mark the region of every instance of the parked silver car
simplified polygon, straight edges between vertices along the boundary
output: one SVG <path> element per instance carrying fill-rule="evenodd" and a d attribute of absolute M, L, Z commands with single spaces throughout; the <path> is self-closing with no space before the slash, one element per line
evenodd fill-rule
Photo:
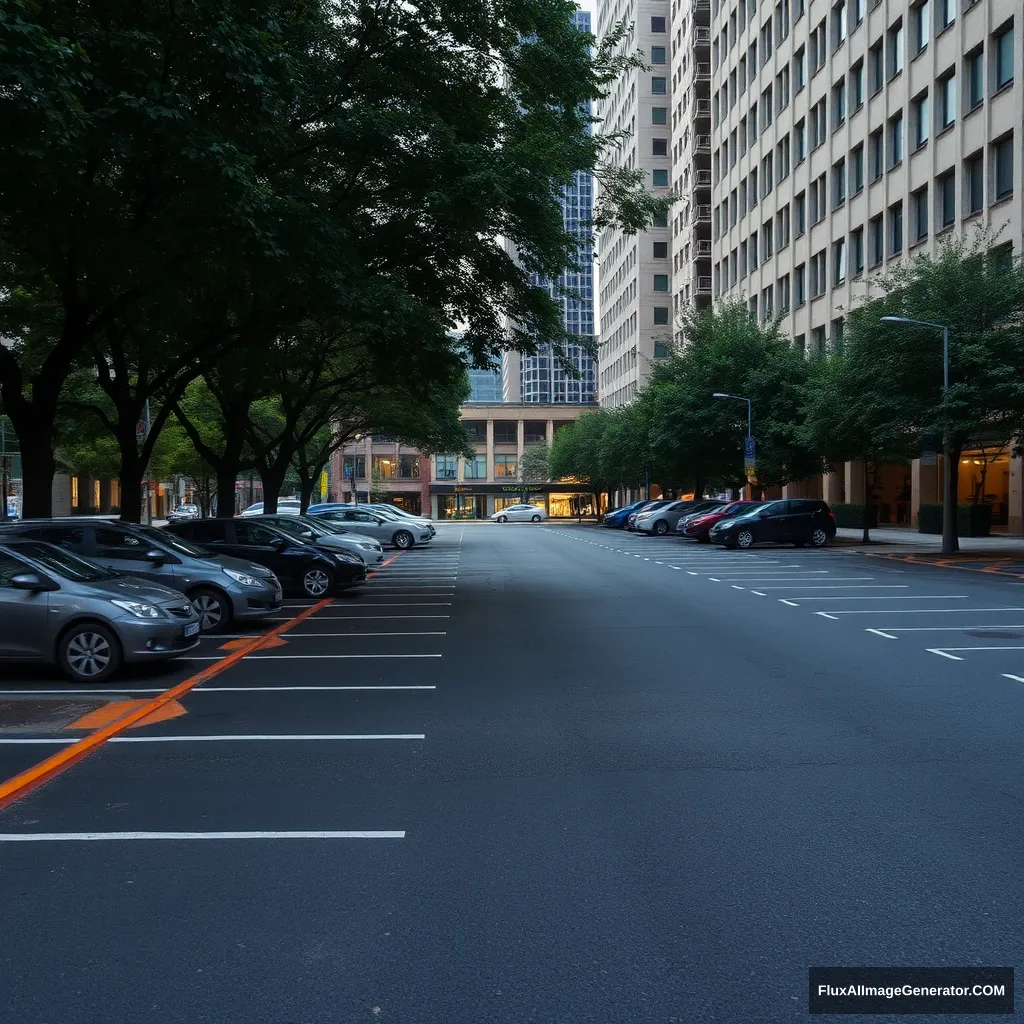
<path fill-rule="evenodd" d="M 510 522 L 540 522 L 548 517 L 546 511 L 541 507 L 529 504 L 516 504 L 504 508 L 494 513 L 490 517 L 493 522 L 501 523 Z"/>
<path fill-rule="evenodd" d="M 0 658 L 11 660 L 35 660 L 58 664 L 67 675 L 78 682 L 97 683 L 112 675 L 122 663 L 164 660 L 192 650 L 199 643 L 200 619 L 191 602 L 176 590 L 137 578 L 125 576 L 82 559 L 68 551 L 39 541 L 11 538 L 0 543 Z"/>
<path fill-rule="evenodd" d="M 410 548 L 417 544 L 425 544 L 431 540 L 432 534 L 427 526 L 416 521 L 392 518 L 360 508 L 337 508 L 309 513 L 315 521 L 322 518 L 333 524 L 337 524 L 375 538 L 383 544 L 389 544 L 401 550 Z"/>
<path fill-rule="evenodd" d="M 54 544 L 106 568 L 167 586 L 188 596 L 200 614 L 202 632 L 222 631 L 228 624 L 270 616 L 282 606 L 282 587 L 273 572 L 253 562 L 216 553 L 160 529 L 115 521 L 70 517 L 46 520 L 24 520 L 19 523 L 0 527 L 0 540 L 28 538 Z"/>
<path fill-rule="evenodd" d="M 380 542 L 375 538 L 349 530 L 344 526 L 321 517 L 317 519 L 311 516 L 282 514 L 254 517 L 261 522 L 267 522 L 293 537 L 329 550 L 343 551 L 356 556 L 369 568 L 375 567 L 385 559 Z"/>
<path fill-rule="evenodd" d="M 713 500 L 699 500 L 690 499 L 673 501 L 649 511 L 642 510 L 636 520 L 635 531 L 662 535 L 674 531 L 679 520 L 687 515 L 717 507 L 724 502 Z"/>

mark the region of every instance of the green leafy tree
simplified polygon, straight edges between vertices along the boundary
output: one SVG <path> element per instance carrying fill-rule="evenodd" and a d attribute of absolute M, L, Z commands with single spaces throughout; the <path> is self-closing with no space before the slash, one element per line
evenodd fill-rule
<path fill-rule="evenodd" d="M 606 469 L 602 455 L 603 441 L 612 419 L 612 414 L 604 410 L 597 410 L 584 414 L 555 432 L 548 455 L 548 472 L 552 480 L 569 480 L 588 484 L 595 499 L 595 506 L 599 507 L 600 495 L 616 482 L 605 475 Z"/>
<path fill-rule="evenodd" d="M 524 485 L 545 483 L 550 479 L 548 467 L 549 446 L 546 440 L 525 445 L 522 455 L 519 461 L 519 474 L 520 480 Z"/>

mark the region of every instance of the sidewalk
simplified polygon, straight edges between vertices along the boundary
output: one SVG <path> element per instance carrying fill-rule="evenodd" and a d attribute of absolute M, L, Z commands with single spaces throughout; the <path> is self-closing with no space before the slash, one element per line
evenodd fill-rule
<path fill-rule="evenodd" d="M 871 545 L 861 545 L 862 530 L 858 528 L 837 528 L 836 539 L 845 547 L 860 545 L 867 551 L 883 546 L 890 550 L 904 550 L 913 554 L 939 553 L 941 548 L 941 536 L 937 534 L 922 534 L 912 527 L 884 527 L 870 530 Z M 959 544 L 962 553 L 984 554 L 999 557 L 1024 556 L 1024 536 L 1010 536 L 994 535 L 987 537 L 960 537 Z"/>

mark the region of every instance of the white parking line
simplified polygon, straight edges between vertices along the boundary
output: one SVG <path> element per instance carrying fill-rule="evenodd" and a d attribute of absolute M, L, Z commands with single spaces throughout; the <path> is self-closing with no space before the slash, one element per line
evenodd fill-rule
<path fill-rule="evenodd" d="M 285 741 L 293 742 L 314 741 L 425 740 L 425 734 L 260 734 L 240 735 L 214 735 L 114 736 L 105 741 L 109 743 L 248 742 Z M 16 738 L 0 737 L 0 745 L 68 745 L 78 742 L 78 737 L 64 738 Z"/>
<path fill-rule="evenodd" d="M 1010 624 L 968 624 L 970 625 L 950 626 L 901 627 L 886 626 L 884 629 L 891 632 L 941 631 L 953 631 L 982 630 L 987 629 L 991 630 L 1024 629 L 1024 625 Z"/>
<path fill-rule="evenodd" d="M 742 590 L 746 589 L 744 587 L 733 584 L 732 589 Z"/>
<path fill-rule="evenodd" d="M 1024 677 L 1012 674 L 1004 673 L 1002 677 L 1024 684 Z"/>
<path fill-rule="evenodd" d="M 791 577 L 771 577 L 754 574 L 752 578 L 737 576 L 722 577 L 723 581 L 729 582 L 735 580 L 742 580 L 748 583 L 782 583 L 797 582 L 805 580 L 822 581 L 820 576 L 814 577 L 806 575 Z M 876 577 L 868 576 L 866 577 L 830 577 L 828 582 L 843 582 L 861 580 L 871 580 Z"/>
<path fill-rule="evenodd" d="M 950 660 L 959 661 L 963 661 L 963 658 L 950 654 L 940 649 L 930 648 L 926 650 L 930 653 L 934 653 Z"/>
<path fill-rule="evenodd" d="M 756 595 L 759 596 L 767 596 L 763 592 L 755 590 L 751 590 L 751 593 Z"/>
<path fill-rule="evenodd" d="M 843 590 L 860 589 L 907 589 L 910 585 L 884 585 L 866 584 L 844 585 L 810 585 L 806 586 L 800 585 L 793 586 L 789 585 L 781 586 L 765 586 L 761 584 L 764 590 L 785 590 L 789 591 L 800 590 L 834 590 L 839 589 Z"/>
<path fill-rule="evenodd" d="M 223 832 L 114 832 L 44 833 L 0 833 L 0 842 L 12 843 L 25 842 L 109 841 L 156 840 L 162 841 L 241 840 L 269 839 L 280 840 L 339 839 L 403 839 L 407 833 L 403 831 L 245 831 Z"/>
<path fill-rule="evenodd" d="M 891 639 L 898 639 L 894 635 L 879 629 L 870 628 L 866 630 L 866 631 L 877 635 L 883 637 Z"/>
<path fill-rule="evenodd" d="M 989 646 L 983 645 L 981 646 L 970 646 L 939 648 L 932 648 L 928 650 L 938 653 L 940 651 L 1017 651 L 1024 650 L 1024 646 L 1018 645 L 1007 645 Z"/>
<path fill-rule="evenodd" d="M 961 608 L 934 608 L 912 609 L 886 609 L 884 614 L 943 614 L 947 613 L 966 614 L 981 612 L 1010 611 L 1024 611 L 1024 608 L 1002 608 L 974 609 L 959 607 Z M 831 617 L 848 614 L 880 614 L 880 609 L 855 609 L 853 610 L 836 610 Z M 953 596 L 939 599 L 967 599 L 963 596 Z M 816 612 L 817 615 L 825 615 L 825 612 Z M 894 598 L 879 598 L 888 600 Z"/>
<path fill-rule="evenodd" d="M 901 595 L 892 596 L 888 595 L 876 595 L 866 596 L 851 595 L 849 596 L 800 596 L 799 601 L 854 600 L 939 600 L 968 599 L 967 595 L 941 595 L 933 597 L 925 596 Z"/>

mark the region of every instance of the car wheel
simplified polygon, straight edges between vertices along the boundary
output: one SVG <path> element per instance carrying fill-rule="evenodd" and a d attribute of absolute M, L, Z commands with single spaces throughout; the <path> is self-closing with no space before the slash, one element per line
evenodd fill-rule
<path fill-rule="evenodd" d="M 503 515 L 499 515 L 496 520 L 499 523 L 507 523 L 507 516 Z"/>
<path fill-rule="evenodd" d="M 653 532 L 657 535 L 662 536 L 668 532 L 668 523 L 662 520 L 660 520 L 655 523 Z"/>
<path fill-rule="evenodd" d="M 816 528 L 811 535 L 811 542 L 814 547 L 822 547 L 827 545 L 829 540 L 828 536 L 825 530 L 821 528 Z"/>
<path fill-rule="evenodd" d="M 405 550 L 411 548 L 414 544 L 415 540 L 412 534 L 408 531 L 404 530 L 400 530 L 394 535 L 393 540 L 395 547 L 401 550 Z"/>
<path fill-rule="evenodd" d="M 74 625 L 61 636 L 58 646 L 58 661 L 64 672 L 75 681 L 86 683 L 94 683 L 104 681 L 117 670 L 121 661 L 121 652 L 119 643 L 113 632 L 105 626 L 88 622 Z"/>
<path fill-rule="evenodd" d="M 231 618 L 231 609 L 225 597 L 213 589 L 201 588 L 192 592 L 188 595 L 200 620 L 200 632 L 205 633 L 212 632 L 227 625 Z"/>
<path fill-rule="evenodd" d="M 737 535 L 736 542 L 740 548 L 745 549 L 750 547 L 754 542 L 753 532 L 748 529 L 743 529 Z"/>
<path fill-rule="evenodd" d="M 541 516 L 536 514 L 531 517 L 531 522 L 535 523 L 539 523 L 541 520 Z"/>
<path fill-rule="evenodd" d="M 330 593 L 334 587 L 334 578 L 329 569 L 315 566 L 304 573 L 302 583 L 304 593 L 309 597 L 319 599 Z"/>

